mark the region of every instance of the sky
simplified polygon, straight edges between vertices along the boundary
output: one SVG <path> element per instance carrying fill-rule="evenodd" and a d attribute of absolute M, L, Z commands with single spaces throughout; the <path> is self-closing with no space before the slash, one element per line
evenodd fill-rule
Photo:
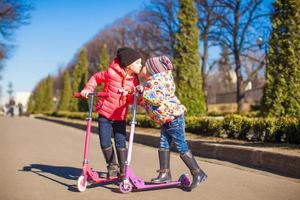
<path fill-rule="evenodd" d="M 2 96 L 0 100 L 0 104 L 6 101 L 8 97 L 7 91 L 10 81 L 13 85 L 14 92 L 28 92 L 32 91 L 38 82 L 49 74 L 53 75 L 57 74 L 59 67 L 64 66 L 71 61 L 76 52 L 86 43 L 92 39 L 96 34 L 106 26 L 129 13 L 140 9 L 145 4 L 146 0 L 30 0 L 35 8 L 31 13 L 31 17 L 30 24 L 20 27 L 15 33 L 15 38 L 13 42 L 16 46 L 10 59 L 6 61 L 4 69 L 1 73 L 3 78 L 0 82 L 2 89 Z"/>

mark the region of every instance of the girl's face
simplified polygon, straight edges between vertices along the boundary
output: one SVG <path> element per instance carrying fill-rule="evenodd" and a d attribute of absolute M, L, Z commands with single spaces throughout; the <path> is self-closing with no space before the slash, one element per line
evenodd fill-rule
<path fill-rule="evenodd" d="M 133 73 L 138 74 L 140 73 L 142 66 L 141 61 L 142 63 L 142 59 L 140 58 L 134 62 L 126 67 L 128 73 L 131 74 Z"/>
<path fill-rule="evenodd" d="M 150 76 L 148 72 L 147 71 L 146 65 L 145 67 L 144 65 L 140 71 L 139 76 L 146 79 L 146 81 L 149 77 Z"/>

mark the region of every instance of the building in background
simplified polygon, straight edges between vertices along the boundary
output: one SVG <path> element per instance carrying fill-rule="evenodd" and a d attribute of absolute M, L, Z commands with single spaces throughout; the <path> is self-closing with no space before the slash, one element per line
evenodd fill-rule
<path fill-rule="evenodd" d="M 27 109 L 28 103 L 31 93 L 32 92 L 16 92 L 15 95 L 15 99 L 16 105 L 22 104 L 23 108 L 23 111 L 26 111 Z"/>

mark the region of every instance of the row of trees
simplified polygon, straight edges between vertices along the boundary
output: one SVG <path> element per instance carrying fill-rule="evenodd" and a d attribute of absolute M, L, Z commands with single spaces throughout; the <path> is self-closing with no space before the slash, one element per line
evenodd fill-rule
<path fill-rule="evenodd" d="M 232 88 L 228 74 L 233 71 L 237 78 L 235 88 L 240 112 L 248 83 L 256 78 L 267 64 L 266 60 L 270 60 L 267 72 L 267 85 L 265 91 L 263 105 L 265 112 L 277 115 L 299 115 L 299 93 L 296 89 L 299 85 L 299 57 L 297 53 L 300 42 L 299 37 L 299 2 L 295 0 L 275 0 L 273 12 L 268 11 L 266 2 L 261 0 L 201 0 L 197 1 L 187 0 L 176 1 L 170 0 L 151 0 L 147 6 L 137 13 L 133 13 L 119 20 L 96 35 L 94 39 L 85 45 L 86 53 L 86 59 L 81 53 L 62 70 L 55 78 L 54 92 L 63 98 L 65 92 L 61 89 L 66 87 L 64 75 L 69 70 L 72 86 L 72 91 L 78 91 L 89 75 L 99 70 L 104 70 L 108 63 L 115 55 L 116 49 L 122 46 L 130 46 L 141 52 L 146 57 L 164 54 L 171 57 L 175 65 L 174 73 L 177 86 L 177 95 L 188 108 L 189 114 L 198 115 L 206 112 L 204 99 L 208 86 L 206 82 L 209 74 L 218 66 L 220 71 L 224 72 L 220 87 Z M 220 58 L 212 59 L 210 48 L 222 50 Z M 81 109 L 70 100 L 71 104 L 62 108 L 74 111 Z M 267 43 L 271 29 L 270 55 L 266 58 L 269 47 Z M 84 74 L 78 78 L 79 70 L 78 65 L 83 66 Z M 285 65 L 286 71 L 270 68 Z M 281 93 L 285 95 L 279 102 L 270 101 L 282 96 Z M 276 92 L 281 85 L 285 86 L 280 92 Z M 261 38 L 262 43 L 257 44 L 257 38 Z M 282 84 L 283 79 L 290 83 Z M 281 111 L 273 111 L 280 107 Z M 292 96 L 294 100 L 287 100 Z M 272 15 L 272 23 L 269 22 Z M 284 93 L 289 90 L 289 94 Z M 278 57 L 279 53 L 283 56 Z"/>

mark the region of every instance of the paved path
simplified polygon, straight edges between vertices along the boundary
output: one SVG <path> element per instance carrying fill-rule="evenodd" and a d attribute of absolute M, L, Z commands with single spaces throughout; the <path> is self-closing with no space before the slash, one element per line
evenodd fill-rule
<path fill-rule="evenodd" d="M 299 199 L 300 193 L 300 180 L 281 176 L 210 159 L 205 159 L 197 158 L 198 162 L 209 175 L 208 180 L 202 185 L 191 192 L 185 192 L 179 189 L 170 189 L 138 192 L 134 192 L 129 194 L 119 194 L 117 185 L 94 186 L 81 193 L 77 192 L 76 185 L 76 180 L 80 173 L 80 169 L 82 161 L 82 156 L 84 135 L 82 130 L 64 126 L 49 122 L 26 117 L 18 118 L 12 118 L 0 117 L 0 161 L 1 165 L 0 178 L 2 185 L 0 191 L 0 200 L 23 200 L 84 199 L 92 200 L 119 199 L 129 199 L 133 200 L 142 199 L 162 199 L 166 200 L 170 199 L 174 200 L 178 199 L 225 200 L 265 200 L 269 199 L 276 200 L 288 200 Z M 137 144 L 134 147 L 133 162 L 133 168 L 136 174 L 148 180 L 154 176 L 157 165 L 157 149 Z M 100 153 L 97 135 L 93 134 L 91 140 L 90 163 L 95 169 L 100 170 L 105 168 L 103 158 Z M 177 154 L 173 153 L 171 159 L 172 173 L 174 178 L 179 177 L 179 175 L 187 170 Z"/>

